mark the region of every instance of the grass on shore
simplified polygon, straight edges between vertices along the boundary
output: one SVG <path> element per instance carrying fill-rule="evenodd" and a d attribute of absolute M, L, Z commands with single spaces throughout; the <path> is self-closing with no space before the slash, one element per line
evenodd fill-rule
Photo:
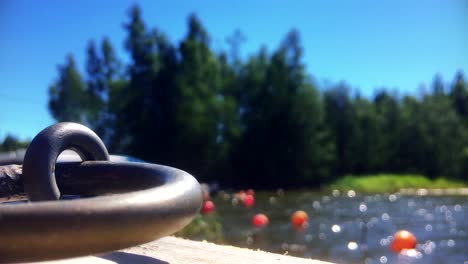
<path fill-rule="evenodd" d="M 191 223 L 175 234 L 175 236 L 186 238 L 194 240 L 205 240 L 219 244 L 224 242 L 223 237 L 222 226 L 216 214 L 217 213 L 213 213 L 209 215 L 203 215 L 199 214 Z"/>
<path fill-rule="evenodd" d="M 374 193 L 391 192 L 396 192 L 403 188 L 423 188 L 430 189 L 443 188 L 441 189 L 450 188 L 457 188 L 468 187 L 467 183 L 450 179 L 440 178 L 433 180 L 420 175 L 401 174 L 378 174 L 376 175 L 372 175 L 356 176 L 348 175 L 335 181 L 330 186 L 331 189 L 346 190 L 354 190 L 360 192 Z"/>

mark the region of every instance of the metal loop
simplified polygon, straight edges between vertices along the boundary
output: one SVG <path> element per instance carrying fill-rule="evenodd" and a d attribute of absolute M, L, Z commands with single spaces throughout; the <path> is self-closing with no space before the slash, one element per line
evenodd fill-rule
<path fill-rule="evenodd" d="M 190 222 L 200 209 L 202 201 L 202 195 L 199 183 L 189 173 L 170 167 L 145 163 L 89 161 L 90 162 L 57 164 L 57 173 L 60 186 L 67 193 L 84 193 L 98 194 L 112 192 L 112 187 L 119 191 L 130 191 L 132 192 L 72 200 L 49 201 L 30 203 L 0 205 L 0 263 L 39 261 L 94 254 L 116 250 L 148 242 L 166 235 L 172 234 Z"/>
<path fill-rule="evenodd" d="M 39 261 L 73 257 L 106 252 L 145 243 L 177 231 L 190 222 L 200 209 L 202 201 L 202 193 L 199 183 L 188 173 L 174 168 L 153 164 L 128 162 L 92 161 L 68 163 L 55 163 L 58 156 L 64 149 L 74 149 L 83 160 L 96 159 L 108 160 L 108 154 L 104 145 L 94 132 L 83 126 L 71 123 L 60 123 L 43 130 L 34 138 L 26 153 L 21 178 L 26 192 L 32 200 L 50 200 L 30 203 L 0 205 L 0 263 Z M 91 195 L 106 195 L 89 198 L 55 201 L 61 196 L 57 183 L 64 194 Z M 18 183 L 20 179 L 16 179 L 11 185 Z"/>
<path fill-rule="evenodd" d="M 60 153 L 68 148 L 78 153 L 83 161 L 90 160 L 109 160 L 109 156 L 106 147 L 98 136 L 90 129 L 80 124 L 64 122 L 50 126 L 41 131 L 32 141 L 25 154 L 23 166 L 23 183 L 25 191 L 31 201 L 56 200 L 60 199 L 60 191 L 57 185 L 55 177 L 55 163 Z"/>

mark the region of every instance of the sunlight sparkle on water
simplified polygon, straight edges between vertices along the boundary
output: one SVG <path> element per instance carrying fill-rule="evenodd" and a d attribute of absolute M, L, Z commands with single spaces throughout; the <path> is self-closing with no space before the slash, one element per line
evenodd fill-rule
<path fill-rule="evenodd" d="M 359 211 L 362 212 L 366 212 L 367 210 L 367 205 L 363 203 L 362 202 L 359 206 Z"/>
<path fill-rule="evenodd" d="M 447 241 L 447 246 L 450 247 L 454 247 L 455 245 L 455 241 L 451 239 Z"/>
<path fill-rule="evenodd" d="M 422 253 L 415 249 L 406 249 L 401 252 L 401 255 L 409 257 L 418 259 L 422 258 Z"/>
<path fill-rule="evenodd" d="M 313 203 L 313 207 L 314 209 L 318 209 L 322 206 L 320 206 L 320 202 L 316 201 L 314 201 Z"/>
<path fill-rule="evenodd" d="M 385 256 L 381 256 L 379 260 L 381 264 L 382 263 L 387 263 L 387 257 Z"/>
<path fill-rule="evenodd" d="M 425 254 L 431 254 L 434 249 L 436 248 L 436 244 L 432 241 L 429 240 L 425 242 L 421 247 L 423 250 Z"/>
<path fill-rule="evenodd" d="M 335 225 L 332 226 L 331 229 L 334 233 L 338 233 L 341 232 L 341 227 L 340 226 L 335 224 Z"/>
<path fill-rule="evenodd" d="M 336 189 L 335 188 L 332 192 L 332 194 L 335 198 L 336 197 L 340 196 L 340 191 Z"/>
<path fill-rule="evenodd" d="M 382 246 L 386 246 L 390 244 L 390 243 L 389 239 L 383 238 L 380 240 L 380 245 Z"/>
<path fill-rule="evenodd" d="M 383 221 L 387 221 L 391 218 L 390 217 L 388 213 L 383 213 L 381 217 L 381 218 Z"/>
<path fill-rule="evenodd" d="M 352 241 L 350 241 L 347 246 L 349 250 L 356 250 L 358 248 L 358 244 L 356 242 Z"/>

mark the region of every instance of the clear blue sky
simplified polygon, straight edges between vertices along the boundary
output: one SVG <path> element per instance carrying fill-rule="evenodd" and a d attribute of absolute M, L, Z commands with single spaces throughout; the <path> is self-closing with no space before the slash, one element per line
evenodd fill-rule
<path fill-rule="evenodd" d="M 9 132 L 24 138 L 31 138 L 43 128 L 54 122 L 47 109 L 48 86 L 57 78 L 56 66 L 63 62 L 67 53 L 73 53 L 79 65 L 83 70 L 85 48 L 90 38 L 99 40 L 104 36 L 109 36 L 123 61 L 128 59 L 123 47 L 125 35 L 122 24 L 127 21 L 127 10 L 134 2 L 142 6 L 145 22 L 162 30 L 174 41 L 179 41 L 186 33 L 186 19 L 188 14 L 195 12 L 211 35 L 213 49 L 219 50 L 228 48 L 225 39 L 239 28 L 248 39 L 241 48 L 243 56 L 257 51 L 262 44 L 273 50 L 288 30 L 295 28 L 300 31 L 305 52 L 304 62 L 309 72 L 321 83 L 327 80 L 333 82 L 344 80 L 360 90 L 365 95 L 371 96 L 375 88 L 385 86 L 403 93 L 415 93 L 421 83 L 430 83 L 435 73 L 440 73 L 446 82 L 450 82 L 458 69 L 468 72 L 468 0 L 396 1 L 335 1 L 331 0 L 315 1 L 304 0 L 292 1 L 223 1 L 215 0 L 193 1 L 101 1 L 1 0 L 0 8 L 0 140 Z"/>

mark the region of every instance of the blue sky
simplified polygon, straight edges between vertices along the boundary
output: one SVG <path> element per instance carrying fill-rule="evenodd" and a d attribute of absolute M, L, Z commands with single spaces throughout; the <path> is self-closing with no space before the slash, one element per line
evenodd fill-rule
<path fill-rule="evenodd" d="M 421 83 L 429 84 L 436 73 L 440 73 L 446 82 L 451 82 L 457 70 L 468 71 L 468 0 L 390 1 L 336 1 L 332 0 L 314 1 L 303 0 L 293 1 L 221 1 L 217 0 L 187 1 L 102 1 L 2 0 L 0 4 L 0 131 L 0 140 L 9 132 L 24 138 L 31 138 L 42 129 L 54 122 L 47 109 L 48 86 L 57 78 L 57 65 L 63 63 L 66 54 L 72 53 L 83 70 L 85 49 L 90 38 L 98 40 L 108 35 L 122 60 L 129 60 L 122 46 L 125 35 L 122 25 L 127 21 L 127 11 L 132 4 L 137 3 L 142 7 L 144 18 L 148 26 L 154 26 L 165 32 L 174 41 L 178 41 L 185 36 L 187 15 L 195 11 L 212 38 L 211 47 L 217 51 L 227 49 L 226 38 L 238 29 L 248 38 L 241 48 L 241 55 L 246 56 L 257 51 L 264 44 L 270 51 L 277 47 L 286 32 L 293 28 L 299 29 L 305 53 L 304 60 L 308 70 L 320 84 L 344 80 L 368 96 L 372 96 L 375 89 L 384 86 L 402 93 L 416 93 Z"/>

